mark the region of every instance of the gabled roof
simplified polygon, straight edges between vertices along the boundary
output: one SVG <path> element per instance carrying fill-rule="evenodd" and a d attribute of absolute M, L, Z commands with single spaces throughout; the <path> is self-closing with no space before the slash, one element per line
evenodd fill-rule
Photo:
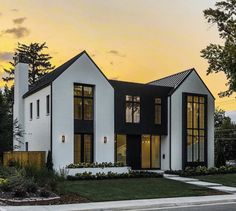
<path fill-rule="evenodd" d="M 194 69 L 190 69 L 188 70 L 187 70 L 177 73 L 173 75 L 168 76 L 154 81 L 147 83 L 149 84 L 161 86 L 173 87 L 175 89 L 185 80 L 192 71 L 194 71 Z"/>
<path fill-rule="evenodd" d="M 40 78 L 38 81 L 31 86 L 29 87 L 29 91 L 24 94 L 23 97 L 24 98 L 30 95 L 47 86 L 59 76 L 67 69 L 80 57 L 85 53 L 87 53 L 84 51 L 82 52 L 66 62 L 60 66 L 56 68 L 56 69 Z"/>

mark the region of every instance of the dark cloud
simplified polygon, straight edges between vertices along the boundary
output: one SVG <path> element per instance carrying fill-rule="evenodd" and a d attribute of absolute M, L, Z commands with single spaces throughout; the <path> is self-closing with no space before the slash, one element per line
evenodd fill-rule
<path fill-rule="evenodd" d="M 0 17 L 2 15 L 1 11 L 0 13 Z"/>
<path fill-rule="evenodd" d="M 112 62 L 111 60 L 110 65 L 114 65 L 113 60 Z"/>
<path fill-rule="evenodd" d="M 11 11 L 16 12 L 20 11 L 17 9 L 11 9 Z"/>
<path fill-rule="evenodd" d="M 20 27 L 15 27 L 7 29 L 1 32 L 4 34 L 11 34 L 13 35 L 17 38 L 19 38 L 29 35 L 30 31 L 25 27 L 24 27 L 18 26 Z"/>
<path fill-rule="evenodd" d="M 119 51 L 115 50 L 111 50 L 107 53 L 111 54 L 122 57 L 125 57 L 126 55 L 120 53 Z"/>
<path fill-rule="evenodd" d="M 13 20 L 14 24 L 22 24 L 26 19 L 26 17 L 22 17 L 14 19 Z"/>
<path fill-rule="evenodd" d="M 11 52 L 0 52 L 0 61 L 7 61 L 12 59 L 13 58 L 13 54 L 15 53 Z"/>

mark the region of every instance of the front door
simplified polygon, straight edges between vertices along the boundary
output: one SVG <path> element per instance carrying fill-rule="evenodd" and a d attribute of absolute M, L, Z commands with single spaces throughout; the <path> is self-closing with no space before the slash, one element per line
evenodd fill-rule
<path fill-rule="evenodd" d="M 133 169 L 139 169 L 141 168 L 140 164 L 141 162 L 141 144 L 141 136 L 139 135 L 127 135 L 127 165 L 131 167 Z"/>

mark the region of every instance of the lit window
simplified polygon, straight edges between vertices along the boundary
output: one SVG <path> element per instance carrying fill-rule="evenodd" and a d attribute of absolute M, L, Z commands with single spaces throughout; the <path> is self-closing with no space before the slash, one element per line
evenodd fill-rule
<path fill-rule="evenodd" d="M 155 98 L 154 107 L 155 105 L 155 111 L 154 116 L 155 114 L 155 119 L 154 120 L 155 124 L 161 124 L 161 98 Z"/>
<path fill-rule="evenodd" d="M 139 123 L 140 121 L 140 98 L 141 97 L 137 96 L 126 95 L 126 122 L 129 123 Z"/>

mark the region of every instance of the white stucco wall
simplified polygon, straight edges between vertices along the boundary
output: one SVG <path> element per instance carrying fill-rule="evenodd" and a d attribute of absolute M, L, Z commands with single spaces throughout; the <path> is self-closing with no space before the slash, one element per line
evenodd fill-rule
<path fill-rule="evenodd" d="M 46 96 L 51 94 L 50 93 L 50 86 L 48 86 L 31 95 L 24 99 L 24 117 L 25 133 L 24 138 L 25 142 L 28 142 L 28 147 L 29 151 L 46 151 L 50 150 L 50 115 L 46 115 Z M 37 118 L 36 103 L 39 98 L 40 102 L 40 116 L 41 117 Z M 30 120 L 30 103 L 33 103 L 33 116 L 32 120 Z M 24 149 L 25 151 L 25 146 Z"/>
<path fill-rule="evenodd" d="M 182 168 L 182 93 L 184 92 L 208 95 L 208 167 L 214 166 L 214 108 L 215 110 L 214 103 L 214 99 L 208 91 L 202 82 L 197 75 L 194 70 L 188 77 L 173 94 L 171 97 L 172 106 L 171 109 L 171 160 L 171 166 L 173 170 L 177 170 Z"/>
<path fill-rule="evenodd" d="M 87 55 L 85 53 L 54 81 L 52 85 L 52 90 L 53 94 L 52 115 L 53 132 L 52 136 L 53 142 L 53 160 L 55 169 L 61 168 L 73 162 L 74 156 L 74 106 L 73 93 L 74 83 L 90 84 L 95 85 L 95 96 L 94 101 L 95 105 L 94 110 L 94 162 L 114 162 L 114 92 L 113 88 L 110 84 L 97 68 L 91 61 Z M 65 143 L 62 143 L 61 139 L 61 135 L 65 135 Z M 105 135 L 108 140 L 106 144 L 102 143 Z"/>

